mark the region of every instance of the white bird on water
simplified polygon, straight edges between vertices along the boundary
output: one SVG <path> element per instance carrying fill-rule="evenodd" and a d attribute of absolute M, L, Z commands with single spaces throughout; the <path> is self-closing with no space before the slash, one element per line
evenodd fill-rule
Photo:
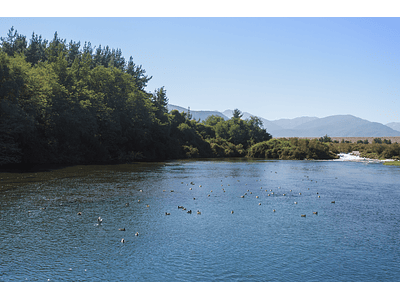
<path fill-rule="evenodd" d="M 97 220 L 98 224 L 101 224 L 103 220 L 101 220 L 103 219 L 99 216 Z"/>

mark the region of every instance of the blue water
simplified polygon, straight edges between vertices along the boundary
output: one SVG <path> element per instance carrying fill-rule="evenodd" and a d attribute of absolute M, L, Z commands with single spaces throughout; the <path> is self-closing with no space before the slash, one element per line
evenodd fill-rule
<path fill-rule="evenodd" d="M 400 276 L 400 167 L 357 162 L 319 161 L 289 161 L 226 159 L 222 160 L 192 160 L 112 166 L 78 166 L 33 173 L 1 173 L 0 212 L 0 281 L 52 281 L 211 282 L 242 281 L 253 282 L 400 281 Z M 99 216 L 104 220 L 100 225 L 96 221 Z M 183 205 L 187 210 L 177 209 Z"/>

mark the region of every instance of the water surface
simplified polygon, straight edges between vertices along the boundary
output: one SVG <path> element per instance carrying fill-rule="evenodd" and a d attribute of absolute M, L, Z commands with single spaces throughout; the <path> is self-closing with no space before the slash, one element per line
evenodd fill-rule
<path fill-rule="evenodd" d="M 241 281 L 269 282 L 276 281 L 400 281 L 400 217 L 398 184 L 400 180 L 400 167 L 342 161 L 291 161 L 224 159 L 220 160 L 182 160 L 163 163 L 148 163 L 108 166 L 75 166 L 41 172 L 15 173 L 0 173 L 0 225 L 0 281 L 180 281 L 202 282 Z M 99 216 L 104 220 L 100 225 L 96 221 Z M 177 208 L 184 205 L 186 211 Z"/>

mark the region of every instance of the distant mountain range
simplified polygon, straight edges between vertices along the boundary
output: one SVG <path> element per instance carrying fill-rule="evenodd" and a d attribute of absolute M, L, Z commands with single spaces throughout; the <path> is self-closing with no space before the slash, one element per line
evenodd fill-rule
<path fill-rule="evenodd" d="M 281 119 L 272 121 L 259 117 L 267 131 L 274 137 L 321 137 L 325 135 L 336 137 L 383 137 L 400 136 L 400 122 L 393 122 L 385 125 L 376 122 L 372 122 L 350 115 L 336 115 L 322 118 L 312 117 L 300 117 L 292 119 Z M 197 120 L 204 120 L 211 115 L 218 115 L 226 120 L 232 117 L 233 110 L 226 110 L 222 113 L 217 111 L 191 111 L 192 117 Z M 178 111 L 187 113 L 188 109 L 173 105 L 168 105 L 168 110 L 178 109 Z M 255 115 L 253 115 L 243 111 L 243 120 Z"/>
<path fill-rule="evenodd" d="M 231 117 L 228 117 L 222 113 L 217 111 L 193 111 L 191 110 L 190 112 L 192 116 L 192 119 L 199 120 L 205 120 L 208 116 L 212 115 L 216 115 L 221 117 L 225 119 L 226 120 L 230 118 Z M 188 108 L 184 108 L 179 106 L 169 104 L 167 105 L 168 111 L 177 110 L 180 112 L 184 112 L 186 113 L 188 112 Z"/>
<path fill-rule="evenodd" d="M 400 131 L 400 122 L 392 122 L 385 125 L 397 131 Z"/>

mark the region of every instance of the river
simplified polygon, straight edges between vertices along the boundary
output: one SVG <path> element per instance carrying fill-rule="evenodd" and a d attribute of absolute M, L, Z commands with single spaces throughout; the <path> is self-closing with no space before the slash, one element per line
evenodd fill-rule
<path fill-rule="evenodd" d="M 400 179 L 400 168 L 374 163 L 343 161 L 296 161 L 229 159 L 207 159 L 203 160 L 181 160 L 158 163 L 140 163 L 127 165 L 77 166 L 26 172 L 0 172 L 0 225 L 0 282 L 46 281 L 69 282 L 73 281 L 184 282 L 340 282 L 400 281 L 400 194 L 398 190 Z"/>

